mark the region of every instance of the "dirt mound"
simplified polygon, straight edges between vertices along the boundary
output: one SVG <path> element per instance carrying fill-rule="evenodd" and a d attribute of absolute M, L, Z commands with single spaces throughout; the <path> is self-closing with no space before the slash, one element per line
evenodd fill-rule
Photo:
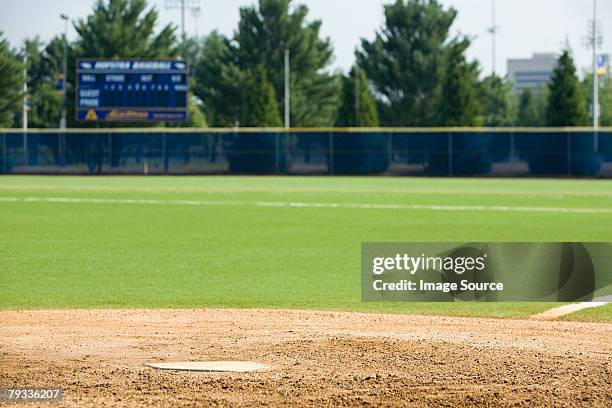
<path fill-rule="evenodd" d="M 607 406 L 612 398 L 612 324 L 489 319 L 271 310 L 71 310 L 67 311 L 0 311 L 0 387 L 62 387 L 67 405 L 103 406 L 120 405 L 267 405 L 352 406 L 368 404 L 397 406 L 414 405 L 488 405 L 503 406 L 519 404 Z M 144 366 L 146 362 L 236 360 L 254 361 L 272 366 L 272 370 L 247 373 L 200 373 L 160 371 Z"/>

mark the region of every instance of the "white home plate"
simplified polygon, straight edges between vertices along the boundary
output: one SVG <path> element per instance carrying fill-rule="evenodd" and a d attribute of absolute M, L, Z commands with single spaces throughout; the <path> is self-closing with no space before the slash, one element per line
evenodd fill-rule
<path fill-rule="evenodd" d="M 153 368 L 163 370 L 193 371 L 206 372 L 248 372 L 270 368 L 269 366 L 253 362 L 235 361 L 211 361 L 207 362 L 180 362 L 158 363 L 150 363 L 145 365 Z"/>

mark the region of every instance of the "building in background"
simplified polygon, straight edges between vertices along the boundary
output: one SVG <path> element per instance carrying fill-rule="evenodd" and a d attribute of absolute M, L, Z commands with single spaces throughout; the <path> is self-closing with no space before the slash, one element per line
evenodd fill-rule
<path fill-rule="evenodd" d="M 515 90 L 520 91 L 524 89 L 537 90 L 546 85 L 551 77 L 557 62 L 557 55 L 554 53 L 534 53 L 531 59 L 507 59 L 507 67 L 508 77 L 514 84 Z"/>

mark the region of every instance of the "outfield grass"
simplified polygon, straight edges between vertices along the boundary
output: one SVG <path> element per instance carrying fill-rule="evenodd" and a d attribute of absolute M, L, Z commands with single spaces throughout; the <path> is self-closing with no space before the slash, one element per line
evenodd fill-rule
<path fill-rule="evenodd" d="M 3 176 L 0 181 L 0 308 L 155 307 L 265 307 L 330 309 L 522 317 L 551 308 L 551 304 L 524 303 L 502 304 L 381 304 L 361 303 L 359 285 L 360 242 L 368 241 L 612 241 L 612 212 L 571 213 L 524 211 L 449 211 L 361 208 L 308 208 L 261 206 L 254 203 L 271 202 L 537 207 L 579 209 L 612 209 L 612 180 L 463 179 L 326 177 L 52 177 Z M 53 198 L 223 201 L 225 205 L 208 205 L 11 202 L 6 199 L 30 197 Z M 594 308 L 586 318 L 610 320 L 610 307 L 599 312 Z"/>
<path fill-rule="evenodd" d="M 612 321 L 612 304 L 608 304 L 603 306 L 594 308 L 586 309 L 564 316 L 563 317 L 564 320 L 596 321 Z"/>

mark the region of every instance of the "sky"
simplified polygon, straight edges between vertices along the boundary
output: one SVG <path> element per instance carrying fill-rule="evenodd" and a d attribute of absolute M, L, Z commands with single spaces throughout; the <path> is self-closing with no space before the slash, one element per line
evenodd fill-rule
<path fill-rule="evenodd" d="M 497 37 L 496 67 L 498 74 L 506 75 L 506 62 L 508 58 L 528 58 L 535 52 L 558 52 L 567 42 L 571 46 L 579 70 L 588 69 L 591 64 L 591 53 L 584 45 L 588 22 L 593 17 L 593 0 L 496 0 L 496 25 L 500 26 Z M 294 0 L 294 3 L 306 4 L 310 11 L 308 18 L 322 20 L 322 34 L 332 39 L 335 51 L 335 60 L 331 68 L 346 71 L 353 63 L 354 49 L 360 45 L 362 38 L 372 39 L 383 22 L 383 6 L 391 0 Z M 61 13 L 69 15 L 71 19 L 84 18 L 91 10 L 96 0 L 0 0 L 0 28 L 13 46 L 18 47 L 26 37 L 39 35 L 43 42 L 64 31 L 64 24 L 60 17 Z M 438 0 L 446 7 L 454 7 L 459 13 L 451 31 L 471 36 L 473 41 L 468 53 L 469 58 L 478 60 L 482 68 L 482 75 L 488 75 L 492 70 L 492 42 L 486 28 L 492 25 L 492 0 Z M 256 0 L 186 0 L 187 2 L 198 3 L 201 9 L 199 17 L 186 12 L 186 30 L 189 35 L 204 35 L 214 29 L 226 35 L 231 35 L 237 25 L 239 17 L 239 7 L 254 4 Z M 603 28 L 604 41 L 600 53 L 612 54 L 612 0 L 598 0 L 598 18 Z M 166 9 L 167 0 L 148 0 L 160 11 L 160 24 L 180 23 L 180 10 Z M 76 32 L 69 26 L 68 37 L 75 40 Z"/>

